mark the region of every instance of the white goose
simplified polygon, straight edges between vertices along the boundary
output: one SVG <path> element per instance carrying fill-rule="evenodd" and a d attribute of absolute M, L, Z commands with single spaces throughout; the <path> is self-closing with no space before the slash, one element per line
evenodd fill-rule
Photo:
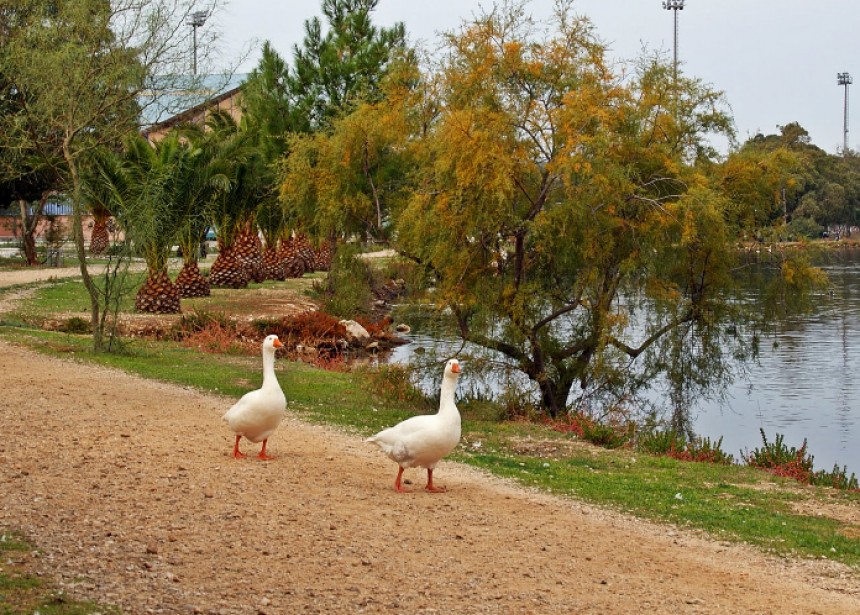
<path fill-rule="evenodd" d="M 276 335 L 268 335 L 262 343 L 263 369 L 263 382 L 261 388 L 247 393 L 221 417 L 236 434 L 233 456 L 238 459 L 248 456 L 239 451 L 239 442 L 243 436 L 255 443 L 262 441 L 262 448 L 258 457 L 265 460 L 274 458 L 266 454 L 267 440 L 285 417 L 286 399 L 275 374 L 274 367 L 276 348 L 284 347 Z"/>
<path fill-rule="evenodd" d="M 426 467 L 428 477 L 425 489 L 430 492 L 445 492 L 446 488 L 433 486 L 433 470 L 438 462 L 455 448 L 459 442 L 461 434 L 461 418 L 454 401 L 454 395 L 460 370 L 459 361 L 453 358 L 447 362 L 444 372 L 440 395 L 440 407 L 438 413 L 431 415 L 423 415 L 412 417 L 367 439 L 368 442 L 375 443 L 391 459 L 398 463 L 399 469 L 394 486 L 397 492 L 406 492 L 401 483 L 404 469 L 414 467 Z"/>

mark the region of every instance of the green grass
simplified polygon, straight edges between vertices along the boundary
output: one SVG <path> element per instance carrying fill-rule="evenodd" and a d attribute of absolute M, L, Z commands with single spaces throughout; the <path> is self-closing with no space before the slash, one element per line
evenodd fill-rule
<path fill-rule="evenodd" d="M 744 466 L 691 463 L 624 450 L 611 451 L 594 447 L 540 425 L 523 422 L 500 422 L 492 419 L 497 413 L 484 402 L 459 404 L 464 418 L 463 442 L 452 458 L 533 487 L 634 514 L 641 517 L 707 532 L 719 539 L 745 542 L 777 555 L 833 559 L 860 569 L 860 528 L 847 513 L 822 516 L 813 512 L 856 511 L 860 508 L 860 493 L 806 486 Z M 124 353 L 92 355 L 90 337 L 41 331 L 35 328 L 0 326 L 1 336 L 41 352 L 109 366 L 150 378 L 235 397 L 259 385 L 259 357 L 210 355 L 169 342 L 127 340 Z M 340 426 L 364 436 L 414 414 L 436 410 L 425 400 L 397 401 L 382 394 L 372 375 L 362 370 L 348 373 L 322 371 L 301 363 L 278 361 L 278 376 L 290 402 L 290 409 L 309 421 Z M 69 291 L 53 285 L 38 293 L 32 304 L 45 311 Z"/>
<path fill-rule="evenodd" d="M 80 278 L 68 279 L 52 280 L 42 287 L 33 297 L 11 313 L 4 316 L 6 321 L 17 322 L 36 323 L 59 314 L 67 314 L 71 313 L 88 315 L 90 310 L 90 298 Z M 290 279 L 279 282 L 268 281 L 260 284 L 251 283 L 242 295 L 227 289 L 212 289 L 211 297 L 206 297 L 182 300 L 182 307 L 184 312 L 203 311 L 218 313 L 227 313 L 240 316 L 259 313 L 260 305 L 266 303 L 268 290 L 277 289 L 293 290 L 300 293 L 309 291 L 318 275 L 296 279 Z M 145 278 L 145 272 L 129 272 L 126 285 L 133 290 L 123 296 L 120 306 L 121 312 L 129 313 L 134 310 L 136 289 L 143 285 Z M 95 281 L 99 284 L 99 276 L 95 276 Z"/>
<path fill-rule="evenodd" d="M 13 532 L 6 531 L 0 528 L 0 602 L 0 615 L 29 615 L 33 613 L 39 613 L 43 615 L 86 615 L 94 613 L 111 614 L 120 614 L 118 609 L 90 602 L 83 602 L 71 600 L 55 590 L 44 580 L 33 573 L 32 553 L 34 549 L 28 542 Z"/>

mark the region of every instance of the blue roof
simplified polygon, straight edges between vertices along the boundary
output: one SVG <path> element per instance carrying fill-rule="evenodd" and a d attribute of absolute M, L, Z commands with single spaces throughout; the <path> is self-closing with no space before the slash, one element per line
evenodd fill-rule
<path fill-rule="evenodd" d="M 144 130 L 152 126 L 168 120 L 194 107 L 240 86 L 248 76 L 245 72 L 228 74 L 200 75 L 196 76 L 184 75 L 158 77 L 153 85 L 138 96 L 138 102 L 141 107 L 140 125 Z"/>

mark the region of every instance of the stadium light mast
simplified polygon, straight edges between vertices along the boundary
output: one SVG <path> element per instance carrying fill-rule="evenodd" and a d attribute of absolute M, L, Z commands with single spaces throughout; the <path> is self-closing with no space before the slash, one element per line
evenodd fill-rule
<path fill-rule="evenodd" d="M 843 150 L 843 155 L 847 155 L 849 150 L 848 135 L 848 119 L 849 115 L 848 108 L 848 98 L 849 100 L 848 86 L 854 81 L 848 72 L 837 73 L 837 84 L 844 87 L 844 99 L 843 122 L 843 131 L 844 135 Z"/>
<path fill-rule="evenodd" d="M 205 24 L 208 15 L 206 11 L 196 11 L 191 13 L 190 18 L 186 25 L 191 25 L 193 32 L 193 75 L 197 75 L 197 29 Z"/>
<path fill-rule="evenodd" d="M 679 36 L 678 15 L 678 11 L 684 9 L 684 4 L 685 0 L 664 0 L 662 3 L 663 9 L 673 11 L 674 17 L 674 35 L 673 58 L 673 75 L 675 80 L 677 81 L 678 58 L 678 40 Z"/>

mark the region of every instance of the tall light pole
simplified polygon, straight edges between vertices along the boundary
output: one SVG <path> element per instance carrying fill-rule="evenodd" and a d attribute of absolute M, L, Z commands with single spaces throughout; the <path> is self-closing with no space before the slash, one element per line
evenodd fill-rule
<path fill-rule="evenodd" d="M 192 27 L 193 33 L 193 75 L 197 75 L 197 28 L 203 26 L 208 16 L 207 11 L 196 11 L 191 13 L 189 21 L 187 23 Z"/>
<path fill-rule="evenodd" d="M 848 137 L 848 86 L 854 81 L 848 72 L 837 73 L 837 84 L 844 87 L 844 121 L 843 130 L 844 134 L 843 155 L 847 155 L 849 150 Z"/>
<path fill-rule="evenodd" d="M 674 50 L 673 75 L 675 80 L 677 81 L 678 56 L 678 37 L 679 33 L 678 20 L 678 11 L 684 9 L 684 0 L 665 0 L 661 3 L 664 9 L 673 11 L 674 15 Z"/>

